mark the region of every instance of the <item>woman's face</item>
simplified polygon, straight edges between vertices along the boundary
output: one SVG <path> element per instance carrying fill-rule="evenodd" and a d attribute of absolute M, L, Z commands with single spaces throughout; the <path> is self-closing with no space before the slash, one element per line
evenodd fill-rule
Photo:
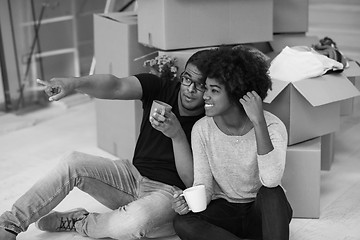
<path fill-rule="evenodd" d="M 212 117 L 220 115 L 224 115 L 230 111 L 235 105 L 231 102 L 227 92 L 226 93 L 225 87 L 223 84 L 219 84 L 215 79 L 211 78 L 208 78 L 207 77 L 205 87 L 206 85 L 206 89 L 203 96 L 205 104 L 205 112 L 206 116 Z"/>

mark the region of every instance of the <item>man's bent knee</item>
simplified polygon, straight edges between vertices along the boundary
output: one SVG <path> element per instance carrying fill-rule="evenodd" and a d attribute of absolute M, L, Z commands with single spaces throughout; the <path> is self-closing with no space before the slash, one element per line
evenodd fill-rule
<path fill-rule="evenodd" d="M 85 159 L 87 154 L 75 151 L 74 151 L 64 155 L 61 159 L 60 164 L 72 165 L 78 162 L 80 161 L 78 160 Z"/>

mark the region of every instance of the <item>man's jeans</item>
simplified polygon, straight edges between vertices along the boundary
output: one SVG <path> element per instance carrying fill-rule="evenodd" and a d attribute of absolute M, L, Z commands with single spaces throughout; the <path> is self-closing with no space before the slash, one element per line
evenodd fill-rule
<path fill-rule="evenodd" d="M 48 213 L 59 204 L 74 187 L 81 189 L 112 210 L 106 213 L 91 213 L 81 221 L 76 223 L 76 229 L 81 235 L 97 238 L 108 237 L 118 239 L 128 239 L 139 238 L 143 236 L 152 237 L 169 236 L 175 234 L 172 225 L 172 221 L 176 214 L 171 206 L 174 187 L 159 182 L 153 181 L 141 176 L 135 167 L 128 160 L 119 160 L 115 161 L 100 157 L 77 152 L 75 152 L 63 158 L 58 165 L 15 202 L 11 211 L 6 212 L 0 216 L 0 226 L 19 233 L 27 230 L 29 225 Z"/>
<path fill-rule="evenodd" d="M 292 216 L 292 210 L 281 187 L 271 188 L 267 188 L 263 186 L 260 189 L 254 202 L 248 203 L 230 203 L 224 199 L 218 199 L 211 201 L 206 210 L 199 213 L 189 213 L 185 215 L 179 215 L 175 217 L 174 224 L 175 230 L 179 237 L 184 240 L 210 240 L 214 239 L 238 240 L 244 238 L 271 240 L 289 240 L 289 226 Z"/>

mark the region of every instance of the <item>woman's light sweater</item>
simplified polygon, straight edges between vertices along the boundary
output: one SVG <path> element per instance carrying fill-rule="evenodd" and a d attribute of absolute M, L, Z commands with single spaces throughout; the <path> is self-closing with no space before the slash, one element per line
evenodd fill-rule
<path fill-rule="evenodd" d="M 287 144 L 287 132 L 285 126 L 281 120 L 271 113 L 264 111 L 264 114 L 270 136 L 274 149 L 270 152 L 264 155 L 258 155 L 254 128 L 242 136 L 230 136 L 222 132 L 217 126 L 212 117 L 204 117 L 195 124 L 192 131 L 192 146 L 194 162 L 194 185 L 204 184 L 206 186 L 208 203 L 212 199 L 222 198 L 234 203 L 243 203 L 253 201 L 260 187 L 263 185 L 267 187 L 275 187 L 281 184 L 281 179 L 283 175 L 285 164 Z"/>

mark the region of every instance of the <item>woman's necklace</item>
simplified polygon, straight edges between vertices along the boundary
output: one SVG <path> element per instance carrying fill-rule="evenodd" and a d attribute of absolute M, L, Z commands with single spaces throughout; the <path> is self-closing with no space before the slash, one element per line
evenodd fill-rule
<path fill-rule="evenodd" d="M 245 117 L 245 120 L 243 124 L 239 133 L 240 137 L 241 136 L 243 135 L 243 131 L 244 131 L 246 124 L 247 126 L 248 119 L 249 118 Z M 229 128 L 228 128 L 226 124 L 224 124 L 228 133 L 231 135 L 229 136 L 235 136 L 235 137 L 239 135 L 237 135 L 232 133 Z M 239 140 L 240 139 L 236 138 L 236 142 L 239 142 Z"/>

